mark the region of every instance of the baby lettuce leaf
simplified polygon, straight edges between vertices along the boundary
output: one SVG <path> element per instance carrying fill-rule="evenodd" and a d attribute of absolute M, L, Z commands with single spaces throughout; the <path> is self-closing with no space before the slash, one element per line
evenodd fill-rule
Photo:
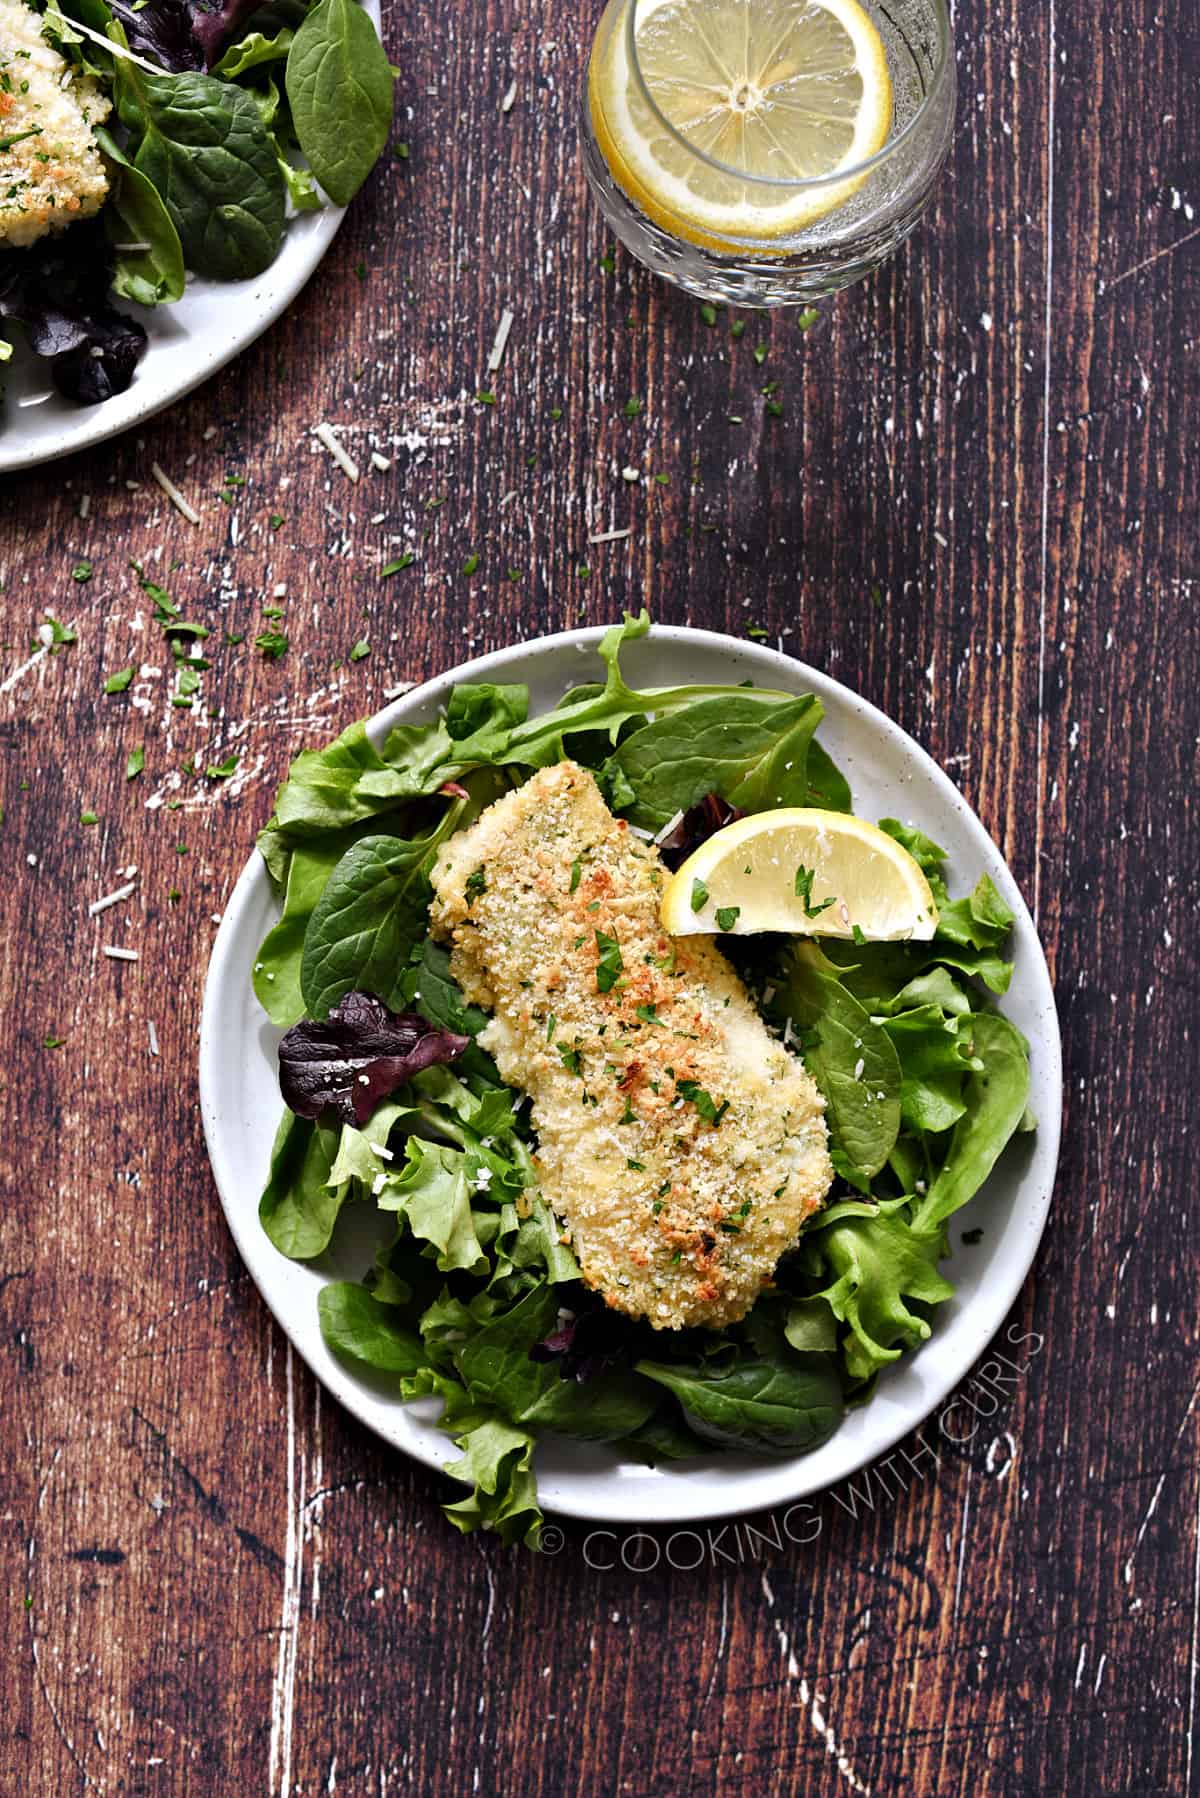
<path fill-rule="evenodd" d="M 273 1148 L 269 1181 L 260 1199 L 259 1216 L 265 1232 L 278 1250 L 293 1259 L 311 1259 L 321 1254 L 328 1245 L 336 1219 L 348 1191 L 348 1185 L 334 1189 L 328 1183 L 338 1144 L 338 1130 L 317 1124 L 286 1111 L 282 1119 Z"/>
<path fill-rule="evenodd" d="M 460 1458 L 445 1465 L 444 1471 L 452 1478 L 472 1488 L 467 1497 L 443 1507 L 447 1519 L 465 1534 L 482 1527 L 495 1531 L 506 1546 L 522 1541 L 526 1546 L 536 1547 L 543 1520 L 537 1500 L 537 1488 L 532 1466 L 535 1443 L 533 1432 L 520 1429 L 501 1418 L 486 1418 L 458 1434 L 442 1415 L 441 1426 L 451 1431 L 461 1451 Z"/>
<path fill-rule="evenodd" d="M 149 306 L 177 301 L 184 295 L 185 269 L 179 236 L 156 186 L 131 164 L 112 136 L 102 127 L 94 127 L 94 136 L 104 155 L 111 190 L 102 216 L 113 260 L 111 289 L 122 298 Z M 129 245 L 146 245 L 136 249 Z"/>
<path fill-rule="evenodd" d="M 287 28 L 281 28 L 277 33 L 269 36 L 260 31 L 251 32 L 225 50 L 211 70 L 216 77 L 229 81 L 234 80 L 254 69 L 287 59 L 295 34 Z M 278 97 L 273 111 L 277 109 Z"/>
<path fill-rule="evenodd" d="M 355 0 L 320 0 L 297 31 L 287 60 L 286 87 L 299 144 L 319 184 L 337 205 L 347 205 L 366 178 L 388 141 L 394 106 L 394 76 L 372 21 Z"/>
<path fill-rule="evenodd" d="M 915 1130 L 936 1133 L 950 1129 L 966 1111 L 964 1089 L 968 1072 L 984 1066 L 971 1052 L 970 1014 L 946 1014 L 935 1004 L 926 1004 L 887 1017 L 881 1025 L 896 1051 L 902 1075 L 900 1101 L 902 1121 Z"/>
<path fill-rule="evenodd" d="M 971 1040 L 975 1060 L 983 1065 L 968 1075 L 965 1091 L 966 1110 L 954 1127 L 945 1159 L 937 1175 L 917 1207 L 913 1222 L 914 1231 L 937 1232 L 946 1219 L 965 1204 L 983 1184 L 1010 1137 L 1024 1125 L 1030 1087 L 1029 1050 L 1019 1030 L 997 1012 L 977 1013 L 971 1021 Z"/>
<path fill-rule="evenodd" d="M 426 1365 L 427 1356 L 419 1336 L 397 1324 L 391 1307 L 379 1302 L 362 1284 L 338 1282 L 323 1286 L 318 1295 L 318 1313 L 323 1340 L 333 1352 L 386 1373 L 413 1374 Z"/>
<path fill-rule="evenodd" d="M 406 1162 L 402 1172 L 388 1177 L 376 1200 L 380 1209 L 404 1215 L 414 1236 L 434 1247 L 440 1272 L 458 1269 L 475 1274 L 488 1272 L 488 1264 L 474 1224 L 467 1156 L 459 1150 L 411 1137 L 405 1142 Z"/>
<path fill-rule="evenodd" d="M 864 1381 L 907 1348 L 927 1339 L 932 1330 L 925 1318 L 909 1310 L 907 1300 L 933 1305 L 953 1296 L 953 1287 L 936 1271 L 941 1248 L 940 1232 L 918 1231 L 906 1221 L 900 1205 L 893 1210 L 883 1208 L 873 1217 L 847 1217 L 816 1232 L 813 1242 L 833 1280 L 818 1293 L 852 1332 L 844 1352 L 847 1370 L 853 1380 Z"/>
<path fill-rule="evenodd" d="M 432 1063 L 456 1059 L 469 1039 L 437 1030 L 416 1014 L 395 1014 L 372 993 L 354 992 L 346 994 L 322 1022 L 303 1020 L 287 1031 L 279 1044 L 280 1084 L 286 1104 L 300 1117 L 315 1119 L 331 1113 L 345 1122 L 363 1126 L 378 1102 Z"/>
<path fill-rule="evenodd" d="M 116 64 L 116 93 L 119 115 L 136 145 L 132 163 L 157 189 L 176 229 L 187 265 L 198 273 L 226 280 L 247 278 L 264 270 L 278 254 L 285 222 L 285 184 L 278 167 L 274 145 L 251 96 L 242 89 L 199 72 L 153 75 L 120 57 Z"/>

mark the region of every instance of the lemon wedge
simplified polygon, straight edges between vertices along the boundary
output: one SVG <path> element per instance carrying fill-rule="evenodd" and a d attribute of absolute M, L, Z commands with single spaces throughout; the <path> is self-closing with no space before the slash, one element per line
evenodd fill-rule
<path fill-rule="evenodd" d="M 885 144 L 893 118 L 893 98 L 886 53 L 878 31 L 858 0 L 636 0 L 634 56 L 630 54 L 627 7 L 612 8 L 612 28 L 598 34 L 589 73 L 589 102 L 596 139 L 616 181 L 644 212 L 672 234 L 706 245 L 780 238 L 793 234 L 844 204 L 866 177 L 830 178 L 871 158 Z M 787 185 L 818 181 L 816 189 Z"/>
<path fill-rule="evenodd" d="M 882 941 L 931 939 L 939 917 L 934 897 L 921 866 L 900 844 L 877 827 L 851 815 L 819 809 L 783 808 L 743 818 L 720 829 L 686 860 L 665 887 L 661 904 L 661 925 L 672 935 L 725 933 L 743 935 L 772 931 L 803 935 Z"/>

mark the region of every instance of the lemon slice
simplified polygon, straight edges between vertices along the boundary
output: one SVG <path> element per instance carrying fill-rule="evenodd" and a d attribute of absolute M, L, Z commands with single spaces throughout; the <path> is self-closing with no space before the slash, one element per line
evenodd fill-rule
<path fill-rule="evenodd" d="M 783 808 L 743 818 L 719 830 L 685 861 L 666 886 L 661 903 L 661 924 L 671 935 L 726 933 L 742 935 L 771 931 L 808 936 L 855 937 L 873 941 L 929 940 L 939 919 L 934 897 L 921 866 L 901 845 L 877 827 L 851 815 L 819 809 Z"/>
<path fill-rule="evenodd" d="M 636 0 L 636 63 L 629 54 L 626 7 L 613 7 L 611 28 L 598 34 L 589 74 L 591 116 L 598 143 L 615 179 L 640 208 L 671 233 L 702 244 L 788 236 L 843 205 L 866 176 L 829 179 L 873 156 L 886 142 L 894 108 L 886 54 L 877 29 L 857 0 Z M 821 181 L 815 190 L 785 184 Z"/>

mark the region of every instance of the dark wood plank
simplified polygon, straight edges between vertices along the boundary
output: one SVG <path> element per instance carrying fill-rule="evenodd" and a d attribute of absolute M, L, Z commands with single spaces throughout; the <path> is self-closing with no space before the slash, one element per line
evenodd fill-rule
<path fill-rule="evenodd" d="M 544 0 L 514 18 L 494 5 L 390 9 L 411 154 L 378 170 L 319 275 L 273 332 L 190 399 L 124 440 L 0 485 L 1 982 L 7 1019 L 0 1278 L 4 1381 L 0 1524 L 9 1600 L 0 1789 L 43 1793 L 433 1792 L 1194 1793 L 1197 1678 L 1197 1365 L 1191 1152 L 1195 955 L 1200 262 L 1196 56 L 1183 0 L 1126 0 L 1102 17 L 1009 4 L 959 13 L 961 104 L 956 149 L 934 212 L 896 263 L 799 332 L 793 315 L 751 322 L 741 342 L 609 248 L 577 169 L 574 118 L 591 17 Z M 1067 1134 L 1056 1211 L 1010 1328 L 1025 1374 L 966 1442 L 946 1438 L 800 1513 L 636 1540 L 566 1525 L 558 1551 L 533 1560 L 452 1534 L 438 1512 L 442 1482 L 388 1453 L 316 1390 L 267 1315 L 227 1236 L 205 1161 L 193 1085 L 201 981 L 218 915 L 290 755 L 376 706 L 383 688 L 531 633 L 645 604 L 664 620 L 758 629 L 880 703 L 948 766 L 1036 901 L 1060 996 L 1068 1063 Z M 168 706 L 168 664 L 131 559 L 214 630 L 208 721 Z M 322 417 L 394 461 L 353 490 L 310 437 Z M 79 642 L 14 678 L 44 609 L 76 624 Z M 292 649 L 275 665 L 222 634 L 257 631 L 269 605 L 281 604 Z M 516 317 L 493 408 L 474 402 L 503 307 Z M 193 532 L 148 481 L 157 458 L 203 511 Z M 91 921 L 85 905 L 137 864 L 134 899 Z M 180 772 L 238 750 L 243 766 L 225 786 Z M 106 672 L 151 667 L 122 698 L 101 695 Z M 406 544 L 418 563 L 384 584 L 377 569 Z M 136 946 L 137 965 L 102 959 L 100 943 Z M 783 418 L 765 413 L 764 380 L 779 380 Z M 630 525 L 628 540 L 590 546 L 595 531 Z"/>

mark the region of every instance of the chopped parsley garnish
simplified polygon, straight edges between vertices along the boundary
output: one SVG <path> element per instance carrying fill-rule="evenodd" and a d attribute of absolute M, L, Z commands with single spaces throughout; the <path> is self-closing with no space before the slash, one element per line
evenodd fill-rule
<path fill-rule="evenodd" d="M 84 810 L 80 815 L 80 824 L 86 826 L 93 826 L 99 823 L 98 815 L 91 811 Z"/>
<path fill-rule="evenodd" d="M 632 1158 L 627 1158 L 627 1169 L 640 1172 L 645 1170 L 644 1164 Z"/>
<path fill-rule="evenodd" d="M 603 993 L 611 991 L 623 969 L 623 958 L 618 940 L 597 929 L 594 934 L 598 956 L 596 975 L 597 991 Z"/>
<path fill-rule="evenodd" d="M 74 644 L 77 640 L 77 632 L 72 628 L 64 625 L 51 614 L 45 613 L 45 622 L 49 627 L 51 635 L 49 645 L 44 645 L 36 640 L 33 646 L 36 650 L 47 646 L 51 655 L 56 654 L 60 647 Z"/>
<path fill-rule="evenodd" d="M 284 632 L 277 630 L 265 630 L 255 637 L 255 647 L 261 651 L 265 659 L 273 661 L 280 659 L 286 652 L 289 646 L 289 639 Z"/>
<path fill-rule="evenodd" d="M 128 667 L 111 675 L 104 681 L 103 692 L 108 695 L 124 692 L 131 685 L 135 672 L 134 667 Z"/>
<path fill-rule="evenodd" d="M 691 908 L 694 913 L 700 911 L 708 901 L 709 891 L 704 881 L 698 877 L 693 879 L 691 895 Z"/>
<path fill-rule="evenodd" d="M 555 1014 L 551 1013 L 548 1018 L 546 1028 L 546 1041 L 550 1042 L 553 1038 L 557 1020 Z"/>
<path fill-rule="evenodd" d="M 761 366 L 766 360 L 768 353 L 768 347 L 764 344 L 757 344 L 752 351 L 756 365 Z"/>
<path fill-rule="evenodd" d="M 865 944 L 868 940 L 861 928 L 856 922 L 852 926 L 852 933 L 853 941 L 857 944 Z"/>
<path fill-rule="evenodd" d="M 741 339 L 746 329 L 746 321 L 742 319 L 736 319 L 731 323 L 730 332 L 731 337 L 735 340 Z"/>
<path fill-rule="evenodd" d="M 411 565 L 415 559 L 414 553 L 406 551 L 400 556 L 382 567 L 380 571 L 380 579 L 390 578 Z"/>
<path fill-rule="evenodd" d="M 469 909 L 475 899 L 483 895 L 487 890 L 487 884 L 485 867 L 481 865 L 474 870 L 466 879 L 464 889 Z"/>
<path fill-rule="evenodd" d="M 729 1100 L 724 1100 L 718 1104 L 706 1090 L 693 1080 L 677 1081 L 677 1091 L 683 1098 L 692 1102 L 700 1116 L 715 1127 L 719 1124 L 729 1107 Z"/>
<path fill-rule="evenodd" d="M 805 917 L 813 919 L 835 903 L 835 897 L 832 896 L 814 905 L 812 901 L 812 892 L 815 870 L 811 870 L 800 864 L 797 869 L 794 882 L 795 895 L 803 900 Z"/>
<path fill-rule="evenodd" d="M 720 932 L 730 932 L 734 927 L 740 914 L 740 907 L 732 906 L 717 909 L 716 919 Z"/>
<path fill-rule="evenodd" d="M 656 1004 L 642 1004 L 635 1008 L 636 1015 L 642 1022 L 652 1025 L 661 1025 L 662 1021 L 658 1015 Z"/>
<path fill-rule="evenodd" d="M 624 408 L 624 414 L 627 418 L 632 419 L 639 415 L 643 409 L 643 404 L 640 398 L 633 396 L 626 401 Z"/>
<path fill-rule="evenodd" d="M 580 1050 L 561 1043 L 556 1045 L 563 1065 L 567 1071 L 582 1079 L 582 1059 Z"/>
<path fill-rule="evenodd" d="M 272 531 L 277 531 L 281 528 L 285 521 L 284 515 L 276 513 L 271 513 L 269 520 L 269 526 Z"/>
<path fill-rule="evenodd" d="M 618 1120 L 618 1125 L 629 1125 L 634 1123 L 638 1120 L 632 1107 L 629 1095 L 626 1092 L 624 1110 L 622 1115 Z"/>
<path fill-rule="evenodd" d="M 125 777 L 127 781 L 137 778 L 143 771 L 145 764 L 145 753 L 143 747 L 139 746 L 130 752 L 126 762 Z"/>
<path fill-rule="evenodd" d="M 348 659 L 352 663 L 360 661 L 369 656 L 371 652 L 371 647 L 369 641 L 365 639 L 359 639 L 350 650 Z"/>
<path fill-rule="evenodd" d="M 52 1035 L 47 1035 L 43 1040 L 43 1048 L 50 1050 L 56 1049 L 66 1044 L 67 1038 Z"/>
<path fill-rule="evenodd" d="M 475 399 L 478 403 L 489 406 L 494 406 L 496 403 L 496 396 L 494 392 L 489 390 L 482 390 L 476 393 Z"/>
<path fill-rule="evenodd" d="M 816 323 L 820 315 L 818 310 L 813 307 L 807 307 L 800 312 L 797 319 L 797 326 L 802 331 L 807 331 Z"/>
<path fill-rule="evenodd" d="M 470 553 L 464 561 L 462 568 L 462 573 L 468 576 L 476 572 L 480 564 L 480 556 L 476 553 Z"/>
<path fill-rule="evenodd" d="M 581 857 L 577 856 L 572 863 L 569 886 L 569 893 L 574 894 L 579 887 L 582 875 Z"/>
<path fill-rule="evenodd" d="M 208 764 L 205 771 L 208 778 L 213 779 L 227 779 L 235 773 L 240 763 L 240 755 L 233 754 L 220 764 Z"/>
<path fill-rule="evenodd" d="M 81 559 L 72 570 L 72 579 L 78 583 L 84 583 L 91 579 L 93 571 L 93 565 L 91 561 L 86 559 Z"/>
<path fill-rule="evenodd" d="M 710 328 L 716 325 L 717 321 L 717 309 L 712 305 L 707 303 L 700 306 L 700 316 L 704 324 Z"/>

